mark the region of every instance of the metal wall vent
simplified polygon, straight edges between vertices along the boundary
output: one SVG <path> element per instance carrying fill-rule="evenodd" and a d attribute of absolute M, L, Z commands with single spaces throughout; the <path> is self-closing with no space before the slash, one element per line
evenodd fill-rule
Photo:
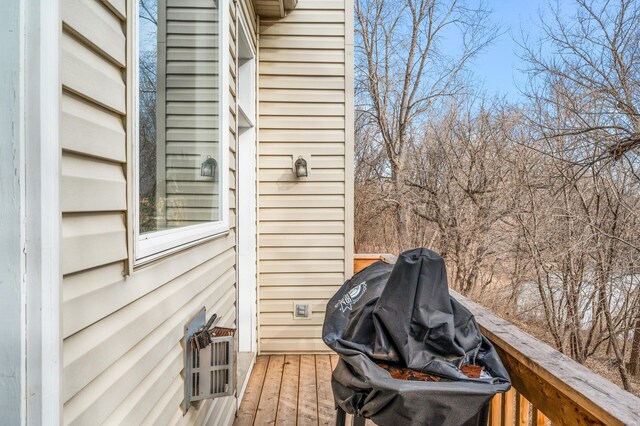
<path fill-rule="evenodd" d="M 183 408 L 185 414 L 193 403 L 205 399 L 210 399 L 233 395 L 235 391 L 235 370 L 234 345 L 235 329 L 230 328 L 216 327 L 219 318 L 214 314 L 205 325 L 206 312 L 204 307 L 185 328 L 185 363 L 184 370 L 185 394 Z"/>

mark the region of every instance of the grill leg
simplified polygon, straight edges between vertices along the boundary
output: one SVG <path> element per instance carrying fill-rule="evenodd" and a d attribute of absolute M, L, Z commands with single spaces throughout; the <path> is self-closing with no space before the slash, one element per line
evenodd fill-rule
<path fill-rule="evenodd" d="M 360 416 L 354 415 L 352 425 L 355 426 L 365 426 L 366 419 L 365 418 Z"/>
<path fill-rule="evenodd" d="M 336 418 L 336 426 L 345 426 L 346 422 L 346 413 L 341 407 L 337 407 Z"/>

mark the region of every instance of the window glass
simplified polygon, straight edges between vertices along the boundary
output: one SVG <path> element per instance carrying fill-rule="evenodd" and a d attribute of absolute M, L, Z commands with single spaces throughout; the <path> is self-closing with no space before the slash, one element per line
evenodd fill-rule
<path fill-rule="evenodd" d="M 222 220 L 221 160 L 224 152 L 220 129 L 220 63 L 218 2 L 214 0 L 194 2 L 179 0 L 139 0 L 138 47 L 139 65 L 137 166 L 138 204 L 138 235 L 141 240 L 153 238 L 156 231 L 165 231 Z"/>

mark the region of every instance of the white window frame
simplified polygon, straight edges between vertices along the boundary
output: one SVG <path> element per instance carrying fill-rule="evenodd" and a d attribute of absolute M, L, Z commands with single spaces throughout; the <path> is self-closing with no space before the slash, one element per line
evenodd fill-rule
<path fill-rule="evenodd" d="M 238 351 L 257 353 L 257 296 L 256 261 L 257 257 L 256 224 L 256 207 L 257 203 L 256 172 L 257 139 L 256 130 L 256 107 L 257 91 L 256 82 L 257 52 L 251 42 L 248 27 L 241 12 L 237 20 L 236 55 L 238 63 L 236 69 L 237 83 L 238 133 L 236 154 L 239 162 L 243 167 L 239 168 L 236 192 L 238 206 L 237 217 L 238 282 Z M 243 60 L 241 43 L 245 45 L 251 58 L 249 63 L 240 65 Z M 250 374 L 247 374 L 245 383 L 240 386 L 246 385 Z M 244 126 L 239 124 L 245 120 Z M 243 95 L 248 92 L 248 96 Z"/>
<path fill-rule="evenodd" d="M 218 165 L 219 175 L 218 183 L 220 187 L 220 204 L 221 220 L 171 229 L 152 232 L 141 235 L 139 231 L 139 159 L 138 150 L 139 142 L 138 121 L 139 99 L 138 93 L 139 89 L 139 31 L 138 27 L 139 19 L 138 1 L 133 0 L 134 23 L 133 34 L 133 60 L 135 68 L 132 91 L 135 118 L 132 120 L 134 136 L 133 156 L 134 160 L 133 183 L 134 223 L 134 264 L 139 265 L 159 258 L 215 237 L 229 232 L 229 91 L 229 56 L 228 52 L 229 40 L 229 0 L 218 0 L 220 35 L 219 60 L 220 66 L 219 91 L 220 97 L 219 138 L 221 146 L 221 160 Z"/>

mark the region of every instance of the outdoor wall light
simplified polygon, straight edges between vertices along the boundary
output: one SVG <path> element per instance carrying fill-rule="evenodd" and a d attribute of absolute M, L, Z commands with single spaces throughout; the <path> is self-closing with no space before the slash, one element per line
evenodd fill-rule
<path fill-rule="evenodd" d="M 296 176 L 299 178 L 308 176 L 308 172 L 307 161 L 301 156 L 300 155 L 296 161 L 295 160 L 294 168 Z"/>
<path fill-rule="evenodd" d="M 217 174 L 217 164 L 215 160 L 216 159 L 211 158 L 211 156 L 207 156 L 207 158 L 201 165 L 201 176 L 204 177 L 209 177 L 214 178 L 214 181 Z"/>

